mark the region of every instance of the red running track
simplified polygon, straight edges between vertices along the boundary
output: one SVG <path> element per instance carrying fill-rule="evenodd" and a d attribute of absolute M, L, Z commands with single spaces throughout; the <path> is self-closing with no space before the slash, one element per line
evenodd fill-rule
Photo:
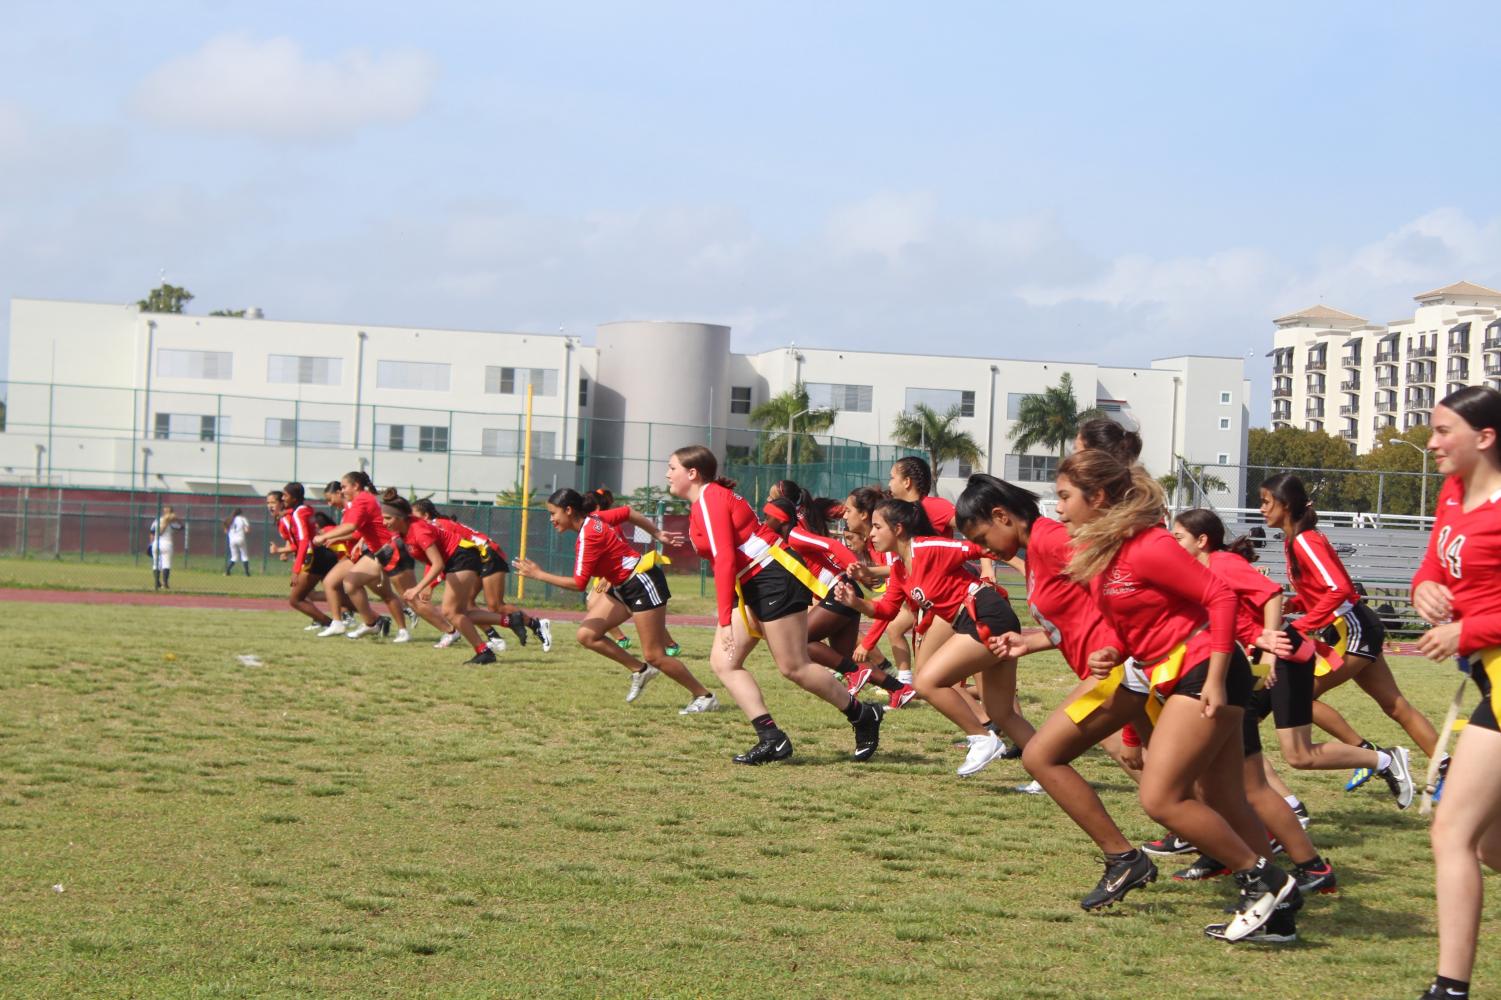
<path fill-rule="evenodd" d="M 274 598 L 260 598 L 178 593 L 114 591 L 68 591 L 14 588 L 0 588 L 0 601 L 9 601 L 54 604 L 72 604 L 169 607 L 195 609 L 263 611 L 290 611 L 285 601 Z M 546 608 L 536 609 L 552 620 L 581 621 L 585 617 L 582 609 L 565 609 Z M 714 627 L 715 617 L 703 615 L 672 615 L 671 623 L 692 626 Z"/>

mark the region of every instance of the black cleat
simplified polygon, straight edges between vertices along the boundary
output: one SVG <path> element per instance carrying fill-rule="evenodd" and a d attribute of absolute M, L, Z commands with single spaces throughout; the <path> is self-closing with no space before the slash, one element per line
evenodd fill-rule
<path fill-rule="evenodd" d="M 1006 749 L 999 755 L 999 759 L 1010 760 L 1017 760 L 1022 758 L 1023 754 L 1023 748 L 1015 743 L 1007 741 Z"/>
<path fill-rule="evenodd" d="M 1332 894 L 1337 892 L 1337 878 L 1331 865 L 1326 861 L 1322 861 L 1317 865 L 1298 865 L 1294 868 L 1293 875 L 1301 894 L 1306 895 L 1313 893 Z"/>
<path fill-rule="evenodd" d="M 1158 874 L 1156 866 L 1144 852 L 1138 850 L 1133 852 L 1133 857 L 1117 860 L 1105 859 L 1105 872 L 1098 885 L 1079 903 L 1084 910 L 1091 911 L 1103 909 L 1124 898 L 1132 890 L 1156 881 Z"/>
<path fill-rule="evenodd" d="M 779 730 L 772 730 L 759 742 L 747 751 L 734 757 L 734 763 L 754 766 L 769 762 L 784 760 L 792 756 L 793 750 L 789 737 Z"/>
<path fill-rule="evenodd" d="M 515 635 L 522 646 L 526 645 L 529 639 L 528 630 L 524 622 L 517 623 L 514 616 L 511 621 L 507 626 Z"/>
<path fill-rule="evenodd" d="M 497 663 L 497 659 L 493 651 L 487 648 L 477 653 L 466 662 L 467 665 L 488 665 Z"/>
<path fill-rule="evenodd" d="M 1305 804 L 1300 801 L 1297 806 L 1293 808 L 1293 812 L 1298 819 L 1301 825 L 1306 829 L 1311 822 L 1311 817 Z"/>
<path fill-rule="evenodd" d="M 1177 881 L 1196 881 L 1205 880 L 1229 874 L 1228 868 L 1218 861 L 1207 855 L 1200 854 L 1196 860 L 1186 868 L 1173 873 L 1172 878 Z"/>
<path fill-rule="evenodd" d="M 859 719 L 852 724 L 855 738 L 855 748 L 853 759 L 858 762 L 870 759 L 878 748 L 880 729 L 886 707 L 868 703 L 863 705 Z"/>
<path fill-rule="evenodd" d="M 390 617 L 381 614 L 375 626 L 375 632 L 381 638 L 389 638 L 391 633 L 392 625 L 392 621 Z"/>

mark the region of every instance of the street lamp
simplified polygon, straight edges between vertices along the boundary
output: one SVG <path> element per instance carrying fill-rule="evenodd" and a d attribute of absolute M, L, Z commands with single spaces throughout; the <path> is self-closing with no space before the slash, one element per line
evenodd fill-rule
<path fill-rule="evenodd" d="M 814 408 L 810 407 L 793 414 L 788 417 L 786 444 L 786 460 L 784 478 L 790 480 L 793 450 L 794 421 L 799 417 L 813 412 Z"/>
<path fill-rule="evenodd" d="M 1426 484 L 1429 453 L 1427 449 L 1403 438 L 1391 438 L 1391 443 L 1401 444 L 1419 451 L 1423 461 L 1420 494 L 1420 505 L 1419 516 L 1427 516 L 1426 489 Z"/>

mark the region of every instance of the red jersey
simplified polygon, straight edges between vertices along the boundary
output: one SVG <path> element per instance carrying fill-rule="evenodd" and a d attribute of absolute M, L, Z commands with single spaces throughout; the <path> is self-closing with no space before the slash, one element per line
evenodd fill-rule
<path fill-rule="evenodd" d="M 294 529 L 291 522 L 292 517 L 291 512 L 285 512 L 277 517 L 276 528 L 279 535 L 288 543 L 292 543 L 294 536 Z"/>
<path fill-rule="evenodd" d="M 574 582 L 581 591 L 592 577 L 601 577 L 612 585 L 619 585 L 630 577 L 639 560 L 639 555 L 608 522 L 595 513 L 586 517 L 576 539 L 576 558 L 573 573 Z"/>
<path fill-rule="evenodd" d="M 1343 565 L 1326 536 L 1315 529 L 1300 532 L 1285 543 L 1288 578 L 1299 607 L 1306 613 L 1294 623 L 1300 632 L 1307 634 L 1318 632 L 1355 606 L 1361 600 Z"/>
<path fill-rule="evenodd" d="M 729 626 L 736 602 L 735 581 L 741 572 L 765 554 L 770 545 L 756 534 L 759 523 L 752 507 L 744 498 L 718 483 L 704 485 L 690 512 L 689 539 L 699 556 L 711 560 L 715 584 L 719 626 Z"/>
<path fill-rule="evenodd" d="M 1107 647 L 1123 650 L 1123 644 L 1097 607 L 1089 590 L 1063 574 L 1073 554 L 1073 547 L 1065 526 L 1053 519 L 1040 516 L 1031 527 L 1025 558 L 1028 605 L 1031 613 L 1081 681 L 1091 676 L 1087 661 L 1091 652 Z"/>
<path fill-rule="evenodd" d="M 364 542 L 367 549 L 372 554 L 377 552 L 392 540 L 393 535 L 384 525 L 379 501 L 373 493 L 361 490 L 343 509 L 342 522 L 354 525 L 357 538 Z"/>
<path fill-rule="evenodd" d="M 1255 569 L 1244 557 L 1231 552 L 1222 550 L 1209 553 L 1209 569 L 1235 593 L 1238 601 L 1236 625 L 1236 636 L 1241 643 L 1248 646 L 1254 643 L 1266 627 L 1264 609 L 1268 602 L 1282 593 L 1280 585 Z"/>
<path fill-rule="evenodd" d="M 501 548 L 491 537 L 480 531 L 449 517 L 438 517 L 437 522 L 448 526 L 470 540 L 489 549 L 493 550 L 504 559 L 505 553 Z"/>
<path fill-rule="evenodd" d="M 318 532 L 313 509 L 304 503 L 291 510 L 289 517 L 294 536 L 288 540 L 297 546 L 292 574 L 300 574 L 312 545 L 312 539 Z"/>
<path fill-rule="evenodd" d="M 878 621 L 861 642 L 866 649 L 873 648 L 885 629 L 885 624 L 896 617 L 904 601 L 917 615 L 916 631 L 923 634 L 935 616 L 951 622 L 961 608 L 966 597 L 982 585 L 978 577 L 965 564 L 986 555 L 985 550 L 970 541 L 929 536 L 914 538 L 911 544 L 911 568 L 901 558 L 893 562 L 885 593 L 874 605 L 873 616 Z"/>
<path fill-rule="evenodd" d="M 628 544 L 633 544 L 633 533 L 626 528 L 632 510 L 629 506 L 623 505 L 613 508 L 596 511 L 593 515 L 612 528 L 621 539 Z"/>
<path fill-rule="evenodd" d="M 1237 603 L 1235 593 L 1182 548 L 1165 528 L 1153 526 L 1126 540 L 1102 573 L 1090 581 L 1090 590 L 1100 611 L 1124 642 L 1124 651 L 1148 669 L 1168 657 L 1180 643 L 1188 642 L 1188 654 L 1182 665 L 1186 668 L 1203 661 L 1212 653 L 1228 653 L 1234 648 Z M 1158 687 L 1166 694 L 1175 679 Z M 1209 628 L 1200 632 L 1207 619 Z"/>
<path fill-rule="evenodd" d="M 928 496 L 921 499 L 920 504 L 933 527 L 935 536 L 946 537 L 951 535 L 950 527 L 955 517 L 955 505 L 940 497 Z"/>
<path fill-rule="evenodd" d="M 404 538 L 406 549 L 413 559 L 430 565 L 428 546 L 438 547 L 445 566 L 468 538 L 459 531 L 441 521 L 429 522 L 413 517 L 408 523 Z"/>
<path fill-rule="evenodd" d="M 858 562 L 858 557 L 841 542 L 832 538 L 816 534 L 800 527 L 794 527 L 786 538 L 785 547 L 793 552 L 818 578 L 826 586 L 831 587 L 834 581 L 851 565 Z"/>
<path fill-rule="evenodd" d="M 1450 476 L 1440 491 L 1430 543 L 1412 583 L 1414 590 L 1420 582 L 1431 581 L 1446 585 L 1453 595 L 1452 617 L 1461 623 L 1459 653 L 1467 656 L 1501 643 L 1501 490 L 1487 497 L 1471 511 L 1464 512 L 1464 486 L 1458 476 Z"/>

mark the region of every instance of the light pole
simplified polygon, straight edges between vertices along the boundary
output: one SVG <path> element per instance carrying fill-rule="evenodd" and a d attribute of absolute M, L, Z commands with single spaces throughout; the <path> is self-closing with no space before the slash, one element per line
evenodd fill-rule
<path fill-rule="evenodd" d="M 1428 453 L 1427 449 L 1403 438 L 1393 437 L 1390 442 L 1413 448 L 1421 453 L 1423 462 L 1420 495 L 1420 503 L 1419 516 L 1427 516 L 1426 487 L 1428 460 Z"/>
<path fill-rule="evenodd" d="M 812 412 L 814 408 L 807 408 L 789 416 L 787 425 L 786 440 L 786 460 L 784 478 L 790 480 L 794 439 L 794 422 L 797 418 Z"/>

